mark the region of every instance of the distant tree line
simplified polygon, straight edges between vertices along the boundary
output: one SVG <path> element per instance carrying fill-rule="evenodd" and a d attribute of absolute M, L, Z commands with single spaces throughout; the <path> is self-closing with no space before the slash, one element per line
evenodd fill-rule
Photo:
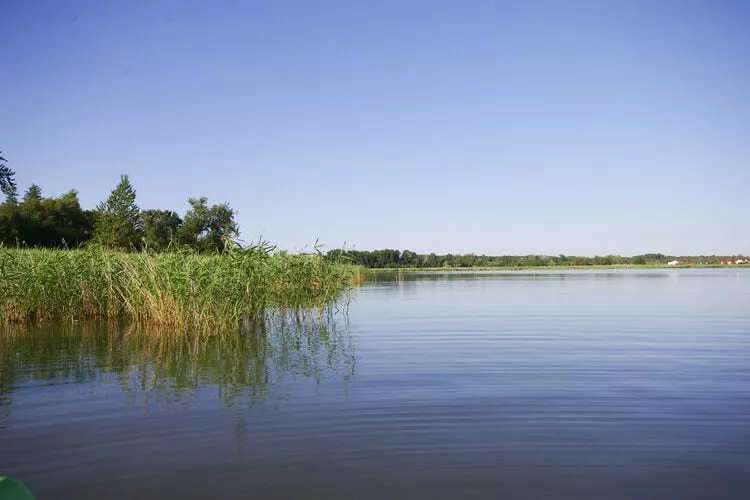
<path fill-rule="evenodd" d="M 385 249 L 368 251 L 364 250 L 346 250 L 334 249 L 326 254 L 327 258 L 334 260 L 344 259 L 368 268 L 430 268 L 519 267 L 582 266 L 605 265 L 666 265 L 668 261 L 676 260 L 686 264 L 719 264 L 727 256 L 670 256 L 657 253 L 651 253 L 629 257 L 614 255 L 588 257 L 559 255 L 493 256 L 469 254 L 421 254 L 408 250 Z"/>
<path fill-rule="evenodd" d="M 0 209 L 0 243 L 6 246 L 64 248 L 70 248 L 93 244 L 120 250 L 144 250 L 165 251 L 175 249 L 190 249 L 200 252 L 214 252 L 224 250 L 236 240 L 238 233 L 234 210 L 226 203 L 209 205 L 205 197 L 188 199 L 189 208 L 183 217 L 170 210 L 153 209 L 141 210 L 136 203 L 136 193 L 127 176 L 123 175 L 111 194 L 93 210 L 85 210 L 80 206 L 77 191 L 71 190 L 57 197 L 43 197 L 40 186 L 32 184 L 19 201 L 14 171 L 8 167 L 6 160 L 0 154 L 0 190 L 5 197 Z"/>

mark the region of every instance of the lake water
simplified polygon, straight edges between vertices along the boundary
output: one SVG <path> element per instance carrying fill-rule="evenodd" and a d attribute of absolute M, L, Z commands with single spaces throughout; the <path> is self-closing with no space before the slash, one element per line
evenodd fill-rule
<path fill-rule="evenodd" d="M 23 331 L 6 328 L 0 336 L 0 473 L 22 479 L 40 498 L 116 499 L 143 498 L 328 498 L 711 499 L 750 499 L 750 270 L 655 270 L 418 274 L 367 284 L 355 291 L 348 308 L 326 317 L 289 317 L 270 320 L 260 329 L 220 342 L 172 342 L 124 327 L 71 326 Z"/>

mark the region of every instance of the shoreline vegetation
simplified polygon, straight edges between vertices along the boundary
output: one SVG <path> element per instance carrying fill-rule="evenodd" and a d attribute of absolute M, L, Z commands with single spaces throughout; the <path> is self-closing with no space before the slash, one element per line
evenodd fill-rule
<path fill-rule="evenodd" d="M 249 246 L 241 245 L 234 211 L 228 203 L 210 204 L 205 197 L 188 198 L 189 208 L 182 217 L 172 210 L 142 209 L 136 204 L 136 192 L 127 175 L 123 175 L 108 197 L 93 210 L 82 209 L 75 189 L 57 197 L 43 197 L 41 188 L 33 183 L 20 198 L 14 172 L 0 155 L 0 190 L 5 198 L 0 207 L 0 323 L 76 322 L 86 320 L 128 320 L 138 325 L 159 327 L 176 332 L 198 330 L 209 334 L 238 329 L 263 319 L 268 315 L 302 310 L 320 312 L 335 305 L 349 287 L 362 278 L 359 267 L 345 261 L 325 258 L 317 246 L 310 253 L 288 254 L 261 240 Z"/>
<path fill-rule="evenodd" d="M 345 290 L 360 278 L 359 267 L 348 264 L 328 261 L 318 254 L 272 254 L 261 245 L 245 248 L 237 247 L 219 254 L 204 255 L 186 251 L 165 253 L 139 252 L 128 253 L 94 248 L 75 250 L 0 248 L 0 320 L 5 323 L 99 320 L 128 320 L 138 325 L 167 327 L 174 331 L 200 330 L 211 333 L 237 329 L 240 325 L 261 320 L 268 313 L 296 310 L 322 310 L 334 305 Z"/>
<path fill-rule="evenodd" d="M 408 250 L 383 249 L 370 251 L 335 249 L 325 255 L 331 261 L 344 261 L 361 266 L 369 271 L 414 271 L 509 270 L 543 269 L 642 268 L 681 267 L 733 267 L 750 265 L 750 258 L 742 255 L 724 256 L 673 256 L 656 253 L 643 254 L 630 257 L 615 255 L 589 257 L 558 255 L 512 255 L 494 256 L 470 254 L 421 254 Z"/>
<path fill-rule="evenodd" d="M 698 268 L 708 269 L 715 268 L 750 268 L 750 263 L 735 265 L 711 264 L 702 265 L 698 264 L 674 265 L 675 266 L 659 265 L 644 265 L 626 264 L 567 266 L 558 265 L 548 266 L 493 266 L 453 267 L 434 267 L 430 268 L 414 267 L 405 267 L 367 268 L 363 269 L 363 274 L 372 273 L 412 273 L 427 272 L 431 273 L 450 272 L 474 272 L 497 271 L 532 271 L 561 270 L 606 270 L 629 269 Z"/>
<path fill-rule="evenodd" d="M 380 271 L 516 270 L 533 269 L 582 269 L 618 267 L 717 266 L 730 260 L 743 266 L 747 259 L 741 256 L 712 256 L 678 257 L 655 253 L 629 257 L 613 255 L 589 257 L 536 255 L 510 256 L 418 254 L 412 251 L 387 249 L 368 251 L 337 249 L 323 254 L 317 245 L 312 253 L 288 254 L 263 241 L 242 247 L 234 211 L 228 203 L 210 205 L 205 197 L 187 199 L 190 207 L 182 217 L 170 210 L 140 209 L 136 203 L 136 191 L 125 174 L 109 195 L 94 211 L 81 208 L 75 189 L 57 197 L 43 197 L 41 188 L 33 183 L 20 198 L 14 172 L 0 155 L 0 190 L 6 198 L 0 206 L 0 323 L 100 320 L 129 320 L 138 325 L 168 327 L 173 330 L 226 331 L 261 319 L 268 313 L 296 310 L 322 310 L 335 305 L 347 288 Z"/>

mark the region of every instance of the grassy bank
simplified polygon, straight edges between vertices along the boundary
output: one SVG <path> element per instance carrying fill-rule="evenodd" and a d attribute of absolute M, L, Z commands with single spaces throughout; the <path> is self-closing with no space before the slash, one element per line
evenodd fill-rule
<path fill-rule="evenodd" d="M 320 255 L 270 255 L 261 248 L 253 247 L 212 255 L 199 255 L 189 252 L 167 253 L 125 253 L 102 250 L 35 250 L 0 248 L 0 320 L 4 322 L 75 320 L 89 318 L 126 319 L 143 324 L 219 330 L 236 327 L 241 322 L 271 309 L 315 308 L 330 305 L 357 276 L 359 267 L 326 261 Z"/>

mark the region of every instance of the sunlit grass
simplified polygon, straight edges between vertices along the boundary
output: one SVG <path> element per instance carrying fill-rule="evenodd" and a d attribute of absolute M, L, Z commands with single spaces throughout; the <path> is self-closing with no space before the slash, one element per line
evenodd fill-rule
<path fill-rule="evenodd" d="M 272 255 L 260 245 L 213 255 L 200 255 L 189 252 L 161 253 L 126 253 L 95 249 L 64 251 L 60 250 L 0 248 L 0 320 L 7 322 L 75 321 L 85 319 L 127 319 L 137 323 L 167 326 L 184 329 L 224 330 L 271 310 L 324 307 L 333 303 L 357 277 L 359 269 L 354 266 L 325 260 L 319 255 Z"/>

